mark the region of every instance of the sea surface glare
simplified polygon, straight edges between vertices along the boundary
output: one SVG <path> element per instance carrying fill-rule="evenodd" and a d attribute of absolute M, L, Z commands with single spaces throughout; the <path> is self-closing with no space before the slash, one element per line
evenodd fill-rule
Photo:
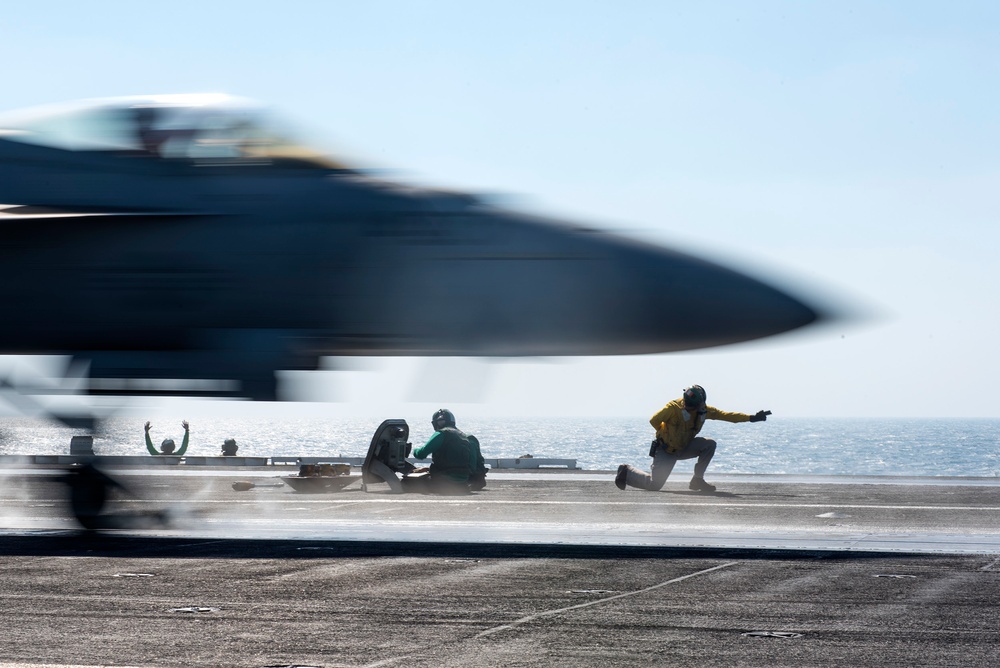
<path fill-rule="evenodd" d="M 700 435 L 718 440 L 719 448 L 708 472 L 733 473 L 843 475 L 892 475 L 1000 477 L 1000 419 L 907 419 L 787 418 L 773 417 L 760 424 L 709 421 Z M 649 470 L 648 449 L 654 433 L 645 417 L 627 418 L 573 418 L 461 420 L 458 427 L 479 437 L 485 458 L 510 458 L 524 456 L 576 459 L 579 469 L 612 470 L 624 462 Z M 212 456 L 221 454 L 221 445 L 226 438 L 236 438 L 241 456 L 364 456 L 380 420 L 376 418 L 291 420 L 227 418 L 192 420 L 189 455 Z M 68 454 L 71 436 L 81 433 L 44 419 L 0 417 L 0 454 Z M 142 418 L 113 418 L 106 421 L 94 441 L 96 455 L 146 455 Z M 173 438 L 179 447 L 183 433 L 179 421 L 156 420 L 150 433 L 155 447 L 165 438 Z M 410 426 L 410 440 L 416 448 L 432 435 L 428 416 L 402 416 Z M 678 463 L 675 474 L 688 474 L 693 461 Z"/>

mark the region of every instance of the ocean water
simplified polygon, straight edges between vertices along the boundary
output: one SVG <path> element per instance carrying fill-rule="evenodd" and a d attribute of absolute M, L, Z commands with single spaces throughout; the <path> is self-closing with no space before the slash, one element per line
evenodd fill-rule
<path fill-rule="evenodd" d="M 772 418 L 763 424 L 708 422 L 701 435 L 718 440 L 719 446 L 709 472 L 738 473 L 844 475 L 895 475 L 1000 477 L 1000 419 L 922 419 Z M 632 418 L 575 418 L 460 420 L 460 428 L 477 436 L 487 459 L 524 456 L 576 459 L 578 467 L 590 470 L 613 470 L 622 462 L 649 469 L 648 449 L 653 433 L 644 417 Z M 219 455 L 223 439 L 236 438 L 241 456 L 364 456 L 380 419 L 228 419 L 191 421 L 190 455 Z M 79 433 L 49 421 L 26 418 L 0 418 L 0 454 L 68 454 L 71 435 Z M 142 418 L 111 418 L 95 439 L 95 453 L 105 455 L 145 455 Z M 183 432 L 179 422 L 156 421 L 150 432 L 157 447 L 163 438 L 172 437 L 179 446 Z M 404 416 L 411 428 L 410 440 L 415 446 L 423 443 L 432 433 L 427 416 Z M 688 473 L 693 462 L 680 462 L 675 470 L 680 474 Z"/>

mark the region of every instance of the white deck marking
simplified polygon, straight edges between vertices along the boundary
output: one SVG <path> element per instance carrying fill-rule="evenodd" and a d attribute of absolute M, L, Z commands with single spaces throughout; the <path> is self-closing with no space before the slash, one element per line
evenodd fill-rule
<path fill-rule="evenodd" d="M 1000 566 L 1000 558 L 993 561 L 985 566 L 979 569 L 981 571 L 991 571 L 996 567 Z"/>
<path fill-rule="evenodd" d="M 118 666 L 112 666 L 109 664 L 84 665 L 78 664 L 69 665 L 65 664 L 44 664 L 17 662 L 12 663 L 8 662 L 0 663 L 0 668 L 139 668 L 141 667 Z"/>
<path fill-rule="evenodd" d="M 540 618 L 552 616 L 566 612 L 602 604 L 611 601 L 644 593 L 692 578 L 703 575 L 738 564 L 740 562 L 729 562 L 724 564 L 669 580 L 643 589 L 624 593 L 580 604 L 542 612 L 527 616 L 503 625 L 491 628 L 479 633 L 475 637 L 480 638 L 530 622 Z"/>

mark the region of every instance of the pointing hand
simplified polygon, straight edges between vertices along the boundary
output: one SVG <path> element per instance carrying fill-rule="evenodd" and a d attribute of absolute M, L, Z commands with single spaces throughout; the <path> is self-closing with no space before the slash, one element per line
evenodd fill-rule
<path fill-rule="evenodd" d="M 748 420 L 751 422 L 757 422 L 766 421 L 767 416 L 771 414 L 771 411 L 760 410 Z"/>

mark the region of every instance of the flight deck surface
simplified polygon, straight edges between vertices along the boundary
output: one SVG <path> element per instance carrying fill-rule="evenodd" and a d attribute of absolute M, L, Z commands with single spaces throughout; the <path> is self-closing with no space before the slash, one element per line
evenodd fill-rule
<path fill-rule="evenodd" d="M 904 484 L 887 477 L 843 478 L 796 476 L 715 476 L 718 491 L 709 495 L 688 491 L 684 479 L 669 482 L 660 492 L 615 488 L 611 472 L 491 473 L 486 490 L 459 497 L 391 493 L 387 485 L 373 484 L 365 492 L 358 477 L 338 491 L 302 493 L 287 485 L 273 468 L 179 471 L 158 469 L 109 471 L 136 493 L 136 498 L 120 505 L 135 510 L 169 510 L 175 518 L 170 527 L 152 533 L 179 537 L 365 541 L 389 541 L 640 546 L 650 547 L 898 551 L 911 553 L 1000 554 L 1000 478 L 906 478 Z M 76 523 L 66 511 L 65 492 L 48 470 L 7 469 L 2 471 L 4 495 L 12 497 L 1 515 L 4 529 L 74 529 Z M 251 489 L 236 491 L 233 482 L 252 482 Z"/>
<path fill-rule="evenodd" d="M 125 531 L 86 536 L 75 530 L 58 483 L 49 473 L 0 470 L 3 499 L 0 580 L 5 596 L 0 622 L 9 633 L 0 668 L 17 665 L 212 666 L 693 666 L 994 665 L 1000 634 L 1000 479 L 963 479 L 890 482 L 717 475 L 715 495 L 688 492 L 685 478 L 671 479 L 662 492 L 618 491 L 611 472 L 490 473 L 486 490 L 462 498 L 389 494 L 387 486 L 326 493 L 297 493 L 269 471 L 110 472 L 141 497 L 112 511 L 169 509 L 175 520 L 169 529 Z M 240 481 L 255 485 L 244 492 L 232 488 Z"/>

